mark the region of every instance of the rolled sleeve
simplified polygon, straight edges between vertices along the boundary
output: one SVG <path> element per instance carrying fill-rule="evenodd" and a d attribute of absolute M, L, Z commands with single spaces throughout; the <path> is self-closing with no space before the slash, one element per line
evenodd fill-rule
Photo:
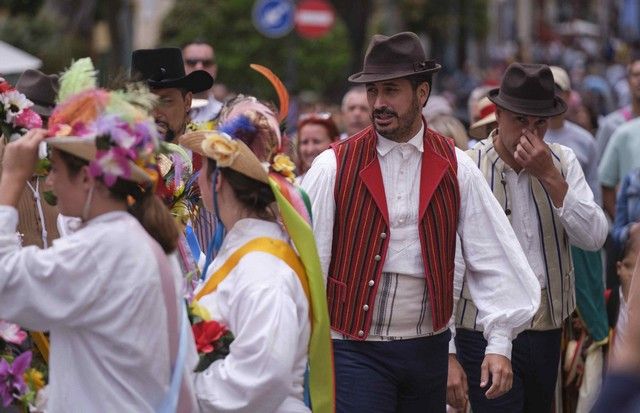
<path fill-rule="evenodd" d="M 574 153 L 566 147 L 562 147 L 567 168 L 565 180 L 569 186 L 561 207 L 553 207 L 573 245 L 588 251 L 596 251 L 603 247 L 608 231 L 608 223 L 602 208 L 595 202 L 593 194 L 587 183 L 579 163 Z"/>

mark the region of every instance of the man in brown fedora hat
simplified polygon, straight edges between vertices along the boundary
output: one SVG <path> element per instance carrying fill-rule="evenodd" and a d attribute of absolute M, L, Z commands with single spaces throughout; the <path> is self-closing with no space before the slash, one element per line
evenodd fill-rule
<path fill-rule="evenodd" d="M 513 329 L 531 317 L 540 303 L 537 282 L 506 219 L 473 163 L 446 138 L 429 129 L 421 113 L 431 91 L 431 77 L 441 66 L 427 59 L 419 39 L 414 33 L 405 32 L 390 36 L 375 35 L 366 53 L 363 70 L 348 79 L 354 83 L 365 84 L 372 125 L 339 143 L 317 157 L 302 184 L 312 200 L 314 229 L 326 283 L 333 338 L 338 412 L 444 412 L 447 393 L 449 323 L 453 307 L 453 274 L 456 240 L 459 234 L 469 272 L 468 281 L 472 294 L 478 299 L 481 318 L 489 343 L 484 365 L 494 381 L 491 387 L 485 385 L 488 397 L 498 397 L 511 387 L 510 344 Z"/>
<path fill-rule="evenodd" d="M 512 389 L 504 396 L 491 400 L 477 389 L 477 383 L 486 379 L 481 369 L 482 349 L 486 345 L 476 309 L 478 302 L 469 289 L 464 287 L 457 305 L 455 342 L 458 357 L 468 377 L 470 401 L 474 412 L 550 412 L 558 369 L 562 324 L 575 309 L 574 274 L 570 248 L 571 244 L 587 250 L 597 250 L 603 246 L 607 233 L 607 223 L 604 213 L 596 203 L 573 151 L 558 144 L 548 144 L 543 140 L 549 124 L 549 119 L 566 111 L 566 103 L 555 94 L 554 77 L 547 65 L 514 63 L 507 68 L 499 88 L 490 91 L 488 96 L 497 106 L 496 112 L 497 127 L 488 137 L 467 152 L 483 174 L 501 209 L 505 212 L 537 278 L 536 289 L 542 296 L 540 308 L 513 342 L 512 359 L 514 377 Z"/>

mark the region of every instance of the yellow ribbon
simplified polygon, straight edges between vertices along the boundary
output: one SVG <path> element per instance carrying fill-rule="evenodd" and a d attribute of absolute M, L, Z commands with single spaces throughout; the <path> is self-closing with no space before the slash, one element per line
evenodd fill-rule
<path fill-rule="evenodd" d="M 226 261 L 209 279 L 201 290 L 195 295 L 195 301 L 216 290 L 218 286 L 229 274 L 238 263 L 243 256 L 250 252 L 262 252 L 267 253 L 279 258 L 294 270 L 301 284 L 308 301 L 310 302 L 309 286 L 303 264 L 291 246 L 286 242 L 277 239 L 266 237 L 259 237 L 248 242 L 234 252 Z"/>

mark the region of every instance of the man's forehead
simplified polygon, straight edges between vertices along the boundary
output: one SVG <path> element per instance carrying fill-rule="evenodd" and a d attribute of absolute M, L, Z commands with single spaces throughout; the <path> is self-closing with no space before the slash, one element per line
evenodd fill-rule
<path fill-rule="evenodd" d="M 190 55 L 204 55 L 213 56 L 214 52 L 212 47 L 206 44 L 190 44 L 184 48 L 183 53 L 187 58 Z"/>
<path fill-rule="evenodd" d="M 162 97 L 165 96 L 170 96 L 178 94 L 182 95 L 181 94 L 181 90 L 178 88 L 155 88 L 151 90 L 151 92 L 157 95 Z"/>
<path fill-rule="evenodd" d="M 383 81 L 366 83 L 366 88 L 372 87 L 389 86 L 397 86 L 403 83 L 408 82 L 409 82 L 409 80 L 405 78 L 397 78 L 395 79 L 385 80 Z"/>
<path fill-rule="evenodd" d="M 520 117 L 531 118 L 537 120 L 545 120 L 551 118 L 547 116 L 540 116 L 517 113 L 504 108 L 498 107 L 497 106 L 497 110 L 500 111 L 507 113 L 511 116 L 514 117 Z"/>

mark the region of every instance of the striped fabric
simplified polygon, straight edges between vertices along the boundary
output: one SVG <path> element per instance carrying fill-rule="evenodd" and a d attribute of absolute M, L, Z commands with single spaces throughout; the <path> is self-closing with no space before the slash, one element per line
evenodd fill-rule
<path fill-rule="evenodd" d="M 327 283 L 327 292 L 332 329 L 352 339 L 363 340 L 367 338 L 371 329 L 376 297 L 390 238 L 388 213 L 381 171 L 376 150 L 377 137 L 373 129 L 369 127 L 348 140 L 333 145 L 337 162 L 337 170 L 334 194 L 336 205 L 332 254 Z M 429 305 L 432 310 L 433 329 L 439 330 L 445 327 L 452 313 L 453 301 L 452 289 L 456 231 L 458 218 L 459 200 L 459 192 L 456 173 L 457 163 L 452 141 L 425 128 L 421 176 L 419 210 L 419 231 Z"/>
<path fill-rule="evenodd" d="M 547 330 L 561 327 L 563 322 L 575 309 L 575 280 L 570 248 L 570 241 L 553 208 L 552 200 L 538 179 L 531 177 L 530 184 L 538 220 L 538 226 L 542 243 L 543 261 L 545 265 L 546 289 L 542 289 L 542 296 L 546 298 L 531 321 L 528 329 L 539 330 Z M 485 177 L 500 205 L 502 205 L 507 217 L 511 220 L 509 194 L 506 180 L 502 178 L 505 164 L 494 149 L 492 136 L 480 142 L 467 153 L 475 162 Z M 479 331 L 476 324 L 478 312 L 471 298 L 467 284 L 464 282 L 456 313 L 456 326 Z M 565 170 L 561 156 L 562 152 L 557 144 L 549 144 L 553 157 L 554 165 L 565 176 Z"/>

